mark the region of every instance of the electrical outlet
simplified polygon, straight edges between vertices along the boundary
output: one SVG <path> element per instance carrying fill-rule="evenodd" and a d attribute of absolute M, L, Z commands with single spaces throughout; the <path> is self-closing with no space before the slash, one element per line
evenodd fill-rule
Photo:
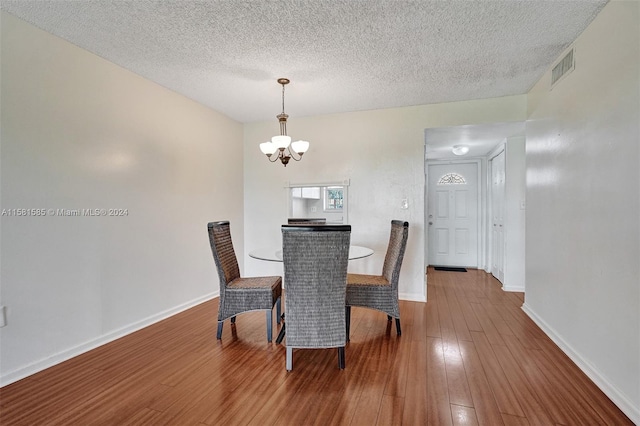
<path fill-rule="evenodd" d="M 314 214 L 317 210 L 316 206 L 312 206 L 311 208 L 311 212 L 314 212 Z"/>
<path fill-rule="evenodd" d="M 407 209 L 409 208 L 408 199 L 402 199 L 401 204 L 401 209 Z"/>

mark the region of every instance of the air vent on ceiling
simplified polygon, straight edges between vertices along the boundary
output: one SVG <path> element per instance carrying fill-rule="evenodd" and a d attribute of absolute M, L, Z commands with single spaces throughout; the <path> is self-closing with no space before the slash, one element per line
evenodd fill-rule
<path fill-rule="evenodd" d="M 552 69 L 551 83 L 551 87 L 552 87 L 565 76 L 571 72 L 574 68 L 574 50 L 572 47 L 568 52 Z"/>

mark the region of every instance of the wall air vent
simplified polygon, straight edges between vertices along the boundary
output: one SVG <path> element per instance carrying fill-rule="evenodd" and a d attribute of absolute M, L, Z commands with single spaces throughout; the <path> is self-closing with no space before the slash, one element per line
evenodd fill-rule
<path fill-rule="evenodd" d="M 551 83 L 551 88 L 553 88 L 555 84 L 572 71 L 573 71 L 575 65 L 574 60 L 574 50 L 572 47 L 565 56 L 554 66 L 552 70 Z"/>

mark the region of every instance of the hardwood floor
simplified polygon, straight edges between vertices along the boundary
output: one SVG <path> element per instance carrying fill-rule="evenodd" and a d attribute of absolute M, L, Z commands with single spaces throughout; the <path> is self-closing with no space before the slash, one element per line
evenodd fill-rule
<path fill-rule="evenodd" d="M 502 292 L 498 282 L 483 271 L 445 272 L 428 270 L 428 303 L 401 302 L 403 336 L 396 336 L 395 328 L 382 312 L 352 308 L 351 341 L 346 348 L 346 370 L 338 371 L 336 350 L 295 350 L 293 372 L 285 371 L 285 346 L 266 343 L 264 312 L 241 314 L 234 328 L 226 322 L 221 342 L 216 340 L 217 298 L 128 336 L 0 389 L 0 424 L 5 425 L 318 425 L 335 424 L 364 425 L 618 425 L 633 424 L 546 336 L 521 310 L 523 294 Z"/>

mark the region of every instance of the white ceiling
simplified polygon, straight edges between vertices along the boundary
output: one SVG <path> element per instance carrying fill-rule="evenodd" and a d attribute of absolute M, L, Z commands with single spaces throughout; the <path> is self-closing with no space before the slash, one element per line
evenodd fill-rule
<path fill-rule="evenodd" d="M 1 9 L 140 75 L 223 113 L 240 122 L 272 120 L 281 110 L 281 87 L 275 80 L 281 76 L 292 79 L 286 90 L 286 112 L 292 117 L 405 106 L 525 94 L 601 10 L 608 0 L 478 0 L 474 1 L 342 0 L 235 1 L 227 0 L 41 0 L 0 0 Z"/>

